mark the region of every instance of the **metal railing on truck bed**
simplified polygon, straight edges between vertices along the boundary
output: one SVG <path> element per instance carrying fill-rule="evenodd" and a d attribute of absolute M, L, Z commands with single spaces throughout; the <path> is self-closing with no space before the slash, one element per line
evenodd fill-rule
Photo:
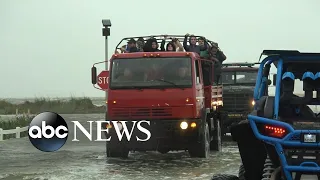
<path fill-rule="evenodd" d="M 149 36 L 145 36 L 127 37 L 122 39 L 117 45 L 115 51 L 118 50 L 120 50 L 123 45 L 126 45 L 129 40 L 133 39 L 136 41 L 138 41 L 139 38 L 142 38 L 144 41 L 145 44 L 148 39 L 152 38 L 156 39 L 156 40 L 159 45 L 164 39 L 166 44 L 167 43 L 172 42 L 173 39 L 177 39 L 180 43 L 184 43 L 183 42 L 185 38 L 185 35 L 147 35 Z M 206 42 L 209 46 L 210 47 L 217 43 L 208 39 L 203 36 L 200 36 L 192 35 L 198 39 L 199 38 L 205 38 L 205 44 Z M 188 37 L 187 43 L 188 43 L 189 46 L 189 38 L 191 35 Z M 164 37 L 166 36 L 167 38 Z"/>

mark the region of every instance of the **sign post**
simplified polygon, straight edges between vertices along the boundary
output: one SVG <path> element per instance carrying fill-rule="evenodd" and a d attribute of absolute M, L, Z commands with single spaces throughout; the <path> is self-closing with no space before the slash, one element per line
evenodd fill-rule
<path fill-rule="evenodd" d="M 110 36 L 110 31 L 111 23 L 110 19 L 103 19 L 102 22 L 103 26 L 102 33 L 105 38 L 105 62 L 106 60 L 105 65 L 105 70 L 108 71 L 108 58 L 109 60 L 108 55 L 108 36 Z M 105 94 L 106 110 L 107 113 L 108 105 L 107 103 L 108 99 L 108 91 L 106 91 Z M 104 72 L 105 71 L 101 72 L 99 76 Z M 106 117 L 105 117 L 107 120 L 107 114 L 106 112 Z M 101 87 L 100 84 L 99 86 Z"/>

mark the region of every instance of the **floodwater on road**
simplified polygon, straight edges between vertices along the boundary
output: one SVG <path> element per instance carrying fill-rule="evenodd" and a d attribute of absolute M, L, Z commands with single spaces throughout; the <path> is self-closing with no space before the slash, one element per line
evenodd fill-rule
<path fill-rule="evenodd" d="M 237 174 L 240 163 L 240 158 L 236 144 L 232 142 L 228 142 L 224 143 L 222 152 L 211 152 L 210 158 L 206 159 L 196 158 L 190 158 L 187 152 L 182 151 L 174 152 L 170 152 L 166 154 L 161 154 L 157 152 L 134 152 L 130 154 L 128 159 L 107 158 L 105 154 L 105 142 L 90 142 L 79 130 L 77 136 L 80 142 L 72 142 L 73 134 L 70 121 L 75 120 L 79 121 L 88 130 L 90 124 L 85 121 L 94 120 L 92 121 L 104 119 L 104 114 L 91 114 L 86 115 L 61 115 L 68 122 L 69 130 L 69 137 L 67 142 L 59 151 L 48 153 L 42 152 L 33 147 L 28 138 L 12 139 L 0 142 L 0 179 L 12 180 L 17 179 L 39 179 L 66 180 L 111 179 L 141 180 L 174 179 L 198 179 L 209 180 L 212 175 L 216 173 L 222 173 Z M 92 133 L 96 133 L 96 128 L 94 128 Z"/>

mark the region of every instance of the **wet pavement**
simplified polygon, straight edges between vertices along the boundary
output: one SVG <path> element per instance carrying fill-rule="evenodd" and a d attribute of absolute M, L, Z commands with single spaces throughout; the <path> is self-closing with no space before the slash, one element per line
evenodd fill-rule
<path fill-rule="evenodd" d="M 144 180 L 171 179 L 194 179 L 209 180 L 212 175 L 216 173 L 224 173 L 237 174 L 240 161 L 238 150 L 236 144 L 229 142 L 224 143 L 222 152 L 211 152 L 210 158 L 206 159 L 196 158 L 190 158 L 187 152 L 182 151 L 174 152 L 170 152 L 166 154 L 161 154 L 157 152 L 138 152 L 130 153 L 128 159 L 107 158 L 105 155 L 105 142 L 91 142 L 79 131 L 77 131 L 79 142 L 72 142 L 73 132 L 69 132 L 69 137 L 67 142 L 59 151 L 50 153 L 42 152 L 33 147 L 28 138 L 12 139 L 0 142 L 0 179 L 12 180 L 17 179 L 34 179 L 71 180 L 75 179 L 79 180 L 98 179 Z M 95 114 L 91 115 L 87 115 L 62 115 L 68 123 L 70 131 L 72 130 L 70 121 L 77 120 L 88 129 L 89 125 L 85 122 L 91 120 L 95 121 L 105 118 L 103 114 Z M 93 132 L 97 132 L 94 127 Z"/>

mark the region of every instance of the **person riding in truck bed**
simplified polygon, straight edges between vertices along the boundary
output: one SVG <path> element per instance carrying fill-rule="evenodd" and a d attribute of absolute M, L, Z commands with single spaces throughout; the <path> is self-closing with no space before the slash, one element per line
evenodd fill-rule
<path fill-rule="evenodd" d="M 165 49 L 165 43 L 167 38 L 168 40 L 168 36 L 166 35 L 164 35 L 164 38 L 161 43 L 160 47 L 161 51 L 184 51 L 184 49 L 182 45 L 177 38 L 171 37 L 169 38 L 172 39 L 172 41 L 168 43 L 167 44 Z"/>
<path fill-rule="evenodd" d="M 214 80 L 215 83 L 219 84 L 220 79 L 221 75 L 221 71 L 223 62 L 227 59 L 227 58 L 221 49 L 219 48 L 218 43 L 212 43 L 212 47 L 209 50 L 209 56 L 211 60 L 215 61 L 214 72 L 215 73 Z"/>
<path fill-rule="evenodd" d="M 198 53 L 200 56 L 201 51 L 206 51 L 208 48 L 207 42 L 202 45 L 196 45 L 197 41 L 196 37 L 193 35 L 186 34 L 183 42 L 183 46 L 185 50 L 185 51 L 194 52 Z M 187 42 L 189 36 L 189 41 L 190 45 L 187 45 Z"/>

